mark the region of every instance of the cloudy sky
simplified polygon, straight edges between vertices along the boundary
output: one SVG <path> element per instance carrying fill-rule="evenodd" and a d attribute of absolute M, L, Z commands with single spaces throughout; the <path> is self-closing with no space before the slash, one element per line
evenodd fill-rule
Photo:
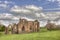
<path fill-rule="evenodd" d="M 59 13 L 60 9 L 60 0 L 0 0 L 0 23 L 1 23 L 7 26 L 9 24 L 14 23 L 18 23 L 19 18 L 24 18 L 30 21 L 35 20 L 35 19 L 40 20 L 38 21 L 42 24 L 40 25 L 45 25 L 48 19 L 59 22 L 60 20 L 60 11 Z"/>

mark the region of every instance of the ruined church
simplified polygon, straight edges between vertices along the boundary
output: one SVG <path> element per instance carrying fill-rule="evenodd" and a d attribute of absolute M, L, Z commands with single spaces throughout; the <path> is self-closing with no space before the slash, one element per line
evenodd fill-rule
<path fill-rule="evenodd" d="M 38 32 L 39 30 L 39 24 L 38 20 L 32 21 L 28 21 L 25 19 L 20 19 L 18 23 L 17 24 L 13 24 L 13 26 L 11 26 L 11 33 L 14 34 L 19 33 L 17 34 L 21 33 L 25 33 L 34 32 Z M 6 31 L 7 31 L 7 30 L 6 29 Z"/>

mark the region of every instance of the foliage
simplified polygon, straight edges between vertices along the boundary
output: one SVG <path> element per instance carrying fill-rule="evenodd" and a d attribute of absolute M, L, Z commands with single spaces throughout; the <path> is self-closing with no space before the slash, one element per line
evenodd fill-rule
<path fill-rule="evenodd" d="M 5 30 L 5 26 L 4 25 L 0 25 L 0 31 L 4 31 Z"/>

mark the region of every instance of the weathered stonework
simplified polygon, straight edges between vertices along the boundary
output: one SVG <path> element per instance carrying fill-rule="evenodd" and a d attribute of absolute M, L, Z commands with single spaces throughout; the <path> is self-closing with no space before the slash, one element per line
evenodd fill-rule
<path fill-rule="evenodd" d="M 15 24 L 13 24 L 11 28 L 11 30 L 12 34 L 18 33 L 17 32 L 17 25 Z"/>
<path fill-rule="evenodd" d="M 53 23 L 48 23 L 47 25 L 46 23 L 46 28 L 49 30 L 55 29 L 56 27 L 57 26 Z"/>
<path fill-rule="evenodd" d="M 9 28 L 7 27 L 5 27 L 5 34 L 9 34 Z"/>
<path fill-rule="evenodd" d="M 60 29 L 60 25 L 57 25 L 54 23 L 47 22 L 46 27 L 48 30 L 59 30 Z"/>
<path fill-rule="evenodd" d="M 14 34 L 19 33 L 17 34 L 21 33 L 25 33 L 34 32 L 38 32 L 39 30 L 39 24 L 38 20 L 32 21 L 28 21 L 25 19 L 20 19 L 18 23 L 17 24 L 13 24 L 11 27 L 11 33 Z"/>

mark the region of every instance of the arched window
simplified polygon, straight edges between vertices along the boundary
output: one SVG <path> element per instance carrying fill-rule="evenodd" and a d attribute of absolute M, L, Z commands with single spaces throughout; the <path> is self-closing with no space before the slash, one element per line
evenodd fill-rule
<path fill-rule="evenodd" d="M 31 26 L 30 29 L 31 30 L 32 30 Z"/>
<path fill-rule="evenodd" d="M 23 25 L 22 30 L 23 31 L 25 31 L 25 27 Z"/>
<path fill-rule="evenodd" d="M 30 26 L 30 30 L 32 31 L 32 26 Z"/>

